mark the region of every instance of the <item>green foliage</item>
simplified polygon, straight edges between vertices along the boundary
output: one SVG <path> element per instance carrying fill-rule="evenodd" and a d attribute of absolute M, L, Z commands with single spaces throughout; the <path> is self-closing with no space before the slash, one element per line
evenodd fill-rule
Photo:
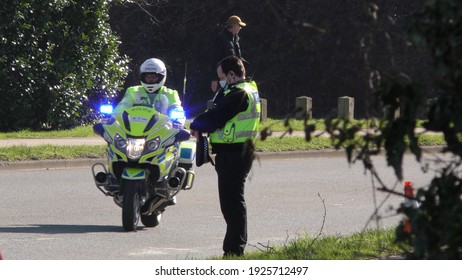
<path fill-rule="evenodd" d="M 398 76 L 386 79 L 377 92 L 379 103 L 384 108 L 385 114 L 383 121 L 383 125 L 381 128 L 381 135 L 377 137 L 376 141 L 384 144 L 388 164 L 393 167 L 399 180 L 403 180 L 402 167 L 402 159 L 405 152 L 408 148 L 415 154 L 417 160 L 421 159 L 421 151 L 418 144 L 418 140 L 415 134 L 417 114 L 417 108 L 423 104 L 423 96 L 419 94 L 419 91 L 414 84 L 411 83 L 405 74 L 399 72 Z M 399 111 L 399 116 L 396 116 L 395 111 Z M 405 142 L 407 138 L 410 142 Z"/>
<path fill-rule="evenodd" d="M 462 132 L 462 46 L 462 4 L 457 1 L 443 1 L 439 2 L 431 1 L 426 1 L 425 5 L 422 10 L 415 16 L 410 30 L 412 39 L 415 44 L 426 49 L 431 53 L 433 60 L 434 74 L 439 86 L 439 96 L 431 105 L 428 116 L 430 120 L 424 125 L 428 130 L 440 131 L 444 133 L 448 145 L 447 150 L 462 157 L 462 143 L 459 137 Z"/>
<path fill-rule="evenodd" d="M 445 161 L 438 161 L 439 166 L 434 164 L 439 171 L 427 188 L 419 190 L 417 197 L 422 203 L 418 210 L 403 204 L 399 209 L 411 222 L 411 232 L 405 232 L 402 224 L 397 230 L 398 240 L 407 242 L 412 248 L 408 258 L 427 259 L 460 259 L 462 250 L 462 194 L 460 169 L 462 152 L 461 138 L 462 132 L 462 58 L 461 54 L 462 44 L 462 3 L 455 1 L 436 1 L 428 0 L 409 19 L 408 37 L 414 45 L 428 51 L 433 63 L 437 97 L 429 104 L 428 121 L 423 123 L 423 127 L 429 130 L 443 133 L 446 143 L 444 151 L 456 156 Z M 380 190 L 393 192 L 383 184 L 370 159 L 383 148 L 389 165 L 393 168 L 398 179 L 403 179 L 402 162 L 404 152 L 409 149 L 420 161 L 422 154 L 418 137 L 415 133 L 419 108 L 424 107 L 424 100 L 427 96 L 422 86 L 422 81 L 417 78 L 415 73 L 409 76 L 395 66 L 393 53 L 384 59 L 390 59 L 392 68 L 384 68 L 370 60 L 366 60 L 370 68 L 370 83 L 376 97 L 375 106 L 385 114 L 378 122 L 371 122 L 369 128 L 375 133 L 367 133 L 364 137 L 365 142 L 354 141 L 358 128 L 348 122 L 330 121 L 326 122 L 327 130 L 338 144 L 345 143 L 349 161 L 360 159 L 381 185 Z M 366 54 L 370 54 L 372 46 L 377 43 L 378 34 L 387 34 L 387 31 L 378 28 L 380 5 L 371 4 L 370 12 L 371 16 L 371 30 L 365 45 Z M 390 47 L 394 41 L 386 36 Z M 358 153 L 353 160 L 353 151 Z"/>
<path fill-rule="evenodd" d="M 399 209 L 411 222 L 411 232 L 405 232 L 402 224 L 397 230 L 397 240 L 404 241 L 412 247 L 408 258 L 427 259 L 460 259 L 462 250 L 462 194 L 460 169 L 462 152 L 462 76 L 462 35 L 462 1 L 438 1 L 428 0 L 409 18 L 408 35 L 413 44 L 412 49 L 418 47 L 429 52 L 433 64 L 437 98 L 429 104 L 428 121 L 423 123 L 423 127 L 429 130 L 443 133 L 446 142 L 444 151 L 456 156 L 445 161 L 438 159 L 437 174 L 426 189 L 420 189 L 416 197 L 422 203 L 418 210 L 403 204 Z M 346 121 L 326 121 L 326 127 L 334 142 L 345 145 L 349 161 L 361 160 L 372 175 L 381 185 L 380 190 L 394 192 L 383 184 L 372 163 L 371 157 L 379 153 L 381 149 L 385 150 L 388 165 L 393 168 L 398 179 L 403 180 L 402 163 L 404 152 L 409 149 L 420 161 L 422 154 L 418 136 L 414 133 L 417 125 L 418 110 L 426 105 L 423 101 L 428 95 L 422 86 L 423 82 L 413 73 L 407 75 L 397 67 L 394 61 L 395 55 L 390 51 L 390 56 L 383 57 L 391 61 L 391 68 L 382 67 L 371 59 L 366 61 L 370 68 L 370 84 L 376 97 L 374 105 L 378 110 L 383 110 L 384 116 L 376 122 L 371 121 L 367 128 L 372 130 L 363 137 L 364 142 L 355 140 L 359 127 Z M 387 35 L 387 31 L 379 28 L 380 9 L 383 5 L 371 4 L 370 15 L 372 27 L 365 42 L 365 51 L 368 57 L 381 34 Z M 385 36 L 388 40 L 388 44 L 392 46 L 394 42 L 389 36 Z M 355 150 L 356 157 L 352 158 Z"/>
<path fill-rule="evenodd" d="M 381 20 L 390 16 L 381 12 L 382 8 L 388 5 L 383 1 L 376 1 L 369 3 L 370 27 L 362 40 L 365 62 L 369 70 L 369 84 L 375 99 L 371 103 L 376 110 L 384 112 L 382 118 L 369 121 L 364 125 L 344 120 L 326 119 L 326 130 L 336 148 L 345 147 L 349 163 L 360 159 L 375 181 L 380 184 L 379 190 L 397 194 L 393 190 L 384 185 L 375 169 L 371 158 L 384 148 L 388 164 L 393 168 L 398 179 L 403 180 L 402 163 L 404 152 L 409 149 L 419 162 L 422 156 L 419 137 L 415 133 L 419 111 L 427 105 L 428 121 L 421 125 L 429 131 L 441 132 L 444 136 L 445 142 L 444 152 L 454 157 L 435 160 L 436 177 L 430 182 L 428 188 L 420 189 L 416 198 L 422 203 L 418 209 L 403 204 L 399 209 L 411 223 L 411 231 L 407 233 L 402 225 L 397 229 L 397 239 L 412 246 L 408 258 L 427 259 L 462 259 L 462 189 L 460 168 L 462 163 L 462 11 L 462 2 L 450 0 L 426 0 L 408 17 L 408 29 L 405 38 L 409 38 L 409 50 L 426 51 L 431 59 L 434 71 L 424 79 L 419 78 L 416 71 L 410 71 L 409 76 L 397 65 L 396 54 L 393 47 L 399 39 L 392 37 L 388 29 L 382 29 Z M 432 102 L 427 104 L 422 101 L 430 94 L 424 89 L 430 77 L 434 77 L 436 90 Z M 379 57 L 372 55 L 381 41 L 390 49 L 379 58 L 383 61 L 390 61 L 388 65 L 376 61 Z M 357 134 L 367 129 L 362 141 L 357 139 Z M 307 134 L 311 133 L 313 126 L 305 122 Z M 290 133 L 291 128 L 287 119 L 284 123 Z M 311 141 L 309 134 L 305 140 Z"/>
<path fill-rule="evenodd" d="M 408 242 L 413 248 L 410 258 L 425 259 L 462 259 L 462 175 L 460 171 L 462 151 L 462 54 L 462 2 L 449 0 L 441 1 L 426 0 L 420 11 L 413 16 L 410 26 L 410 37 L 413 43 L 420 47 L 428 50 L 431 54 L 434 68 L 434 76 L 438 85 L 438 97 L 431 105 L 428 114 L 428 122 L 423 124 L 427 129 L 443 133 L 446 143 L 445 151 L 453 157 L 441 163 L 442 167 L 426 189 L 418 191 L 417 197 L 421 202 L 421 206 L 417 210 L 404 206 L 399 210 L 406 214 L 411 223 L 412 229 L 410 233 L 405 232 L 402 226 L 398 228 L 398 239 Z"/>
<path fill-rule="evenodd" d="M 444 151 L 456 156 L 445 161 L 439 159 L 435 167 L 438 172 L 427 188 L 419 190 L 417 197 L 422 203 L 418 210 L 403 204 L 398 211 L 404 213 L 411 222 L 411 232 L 405 232 L 402 224 L 398 229 L 398 240 L 404 241 L 413 247 L 408 258 L 427 259 L 460 259 L 462 250 L 462 195 L 460 170 L 462 151 L 461 139 L 462 131 L 462 58 L 461 54 L 462 44 L 462 3 L 455 1 L 438 1 L 428 0 L 409 18 L 408 29 L 408 36 L 414 45 L 409 44 L 412 49 L 420 48 L 428 51 L 433 63 L 437 98 L 429 104 L 428 121 L 423 123 L 423 127 L 429 130 L 443 133 L 446 142 Z M 327 122 L 326 126 L 336 143 L 351 143 L 347 146 L 348 160 L 361 160 L 372 175 L 381 185 L 380 190 L 394 193 L 383 184 L 372 163 L 371 156 L 376 155 L 381 149 L 385 150 L 388 165 L 393 168 L 398 179 L 403 180 L 402 163 L 404 152 L 409 149 L 420 162 L 422 153 L 419 143 L 419 138 L 415 133 L 419 108 L 425 107 L 423 100 L 428 96 L 422 85 L 423 81 L 417 77 L 416 73 L 406 74 L 393 65 L 394 55 L 384 58 L 390 60 L 393 67 L 388 69 L 367 60 L 371 72 L 370 83 L 376 96 L 375 107 L 383 111 L 384 115 L 378 122 L 371 122 L 369 128 L 375 133 L 367 133 L 364 137 L 365 142 L 354 141 L 358 129 L 347 122 Z M 376 26 L 370 31 L 366 45 L 372 46 L 377 43 L 378 34 L 388 33 L 378 27 L 380 5 L 371 4 L 371 26 Z M 353 151 L 357 152 L 356 158 L 353 159 Z M 389 44 L 393 45 L 393 40 L 389 39 Z M 368 54 L 372 50 L 366 48 Z"/>
<path fill-rule="evenodd" d="M 5 0 L 0 3 L 0 33 L 2 34 L 0 52 L 0 90 L 2 94 L 2 101 L 0 105 L 0 131 L 9 131 L 29 128 L 34 130 L 67 128 L 90 122 L 94 116 L 93 109 L 99 101 L 106 100 L 119 89 L 121 80 L 125 77 L 127 70 L 125 58 L 119 56 L 117 38 L 111 31 L 108 21 L 108 10 L 111 0 L 87 0 L 83 1 L 61 0 Z"/>
<path fill-rule="evenodd" d="M 461 259 L 462 229 L 462 205 L 461 201 L 462 187 L 461 173 L 454 170 L 458 164 L 454 162 L 442 169 L 440 174 L 432 180 L 428 189 L 417 191 L 417 199 L 422 202 L 420 206 L 417 210 L 410 207 L 401 207 L 400 212 L 404 213 L 410 220 L 412 229 L 410 233 L 405 231 L 402 224 L 397 229 L 397 236 L 398 240 L 403 241 L 412 246 L 413 248 L 408 257 L 414 259 Z"/>

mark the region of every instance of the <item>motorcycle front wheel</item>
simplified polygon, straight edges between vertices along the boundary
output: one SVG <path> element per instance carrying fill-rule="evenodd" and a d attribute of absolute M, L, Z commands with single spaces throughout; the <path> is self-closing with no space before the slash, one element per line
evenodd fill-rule
<path fill-rule="evenodd" d="M 142 182 L 135 180 L 125 180 L 121 183 L 123 184 L 123 197 L 122 218 L 123 228 L 127 231 L 135 231 L 137 227 L 138 223 L 140 219 L 140 194 L 141 186 Z"/>

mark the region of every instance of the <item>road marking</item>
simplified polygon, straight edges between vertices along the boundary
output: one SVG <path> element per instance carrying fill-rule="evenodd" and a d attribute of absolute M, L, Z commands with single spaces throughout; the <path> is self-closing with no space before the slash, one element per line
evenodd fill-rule
<path fill-rule="evenodd" d="M 151 247 L 142 250 L 138 252 L 133 252 L 128 255 L 134 256 L 151 255 L 164 255 L 168 254 L 172 252 L 198 252 L 190 249 L 176 248 L 155 248 Z"/>

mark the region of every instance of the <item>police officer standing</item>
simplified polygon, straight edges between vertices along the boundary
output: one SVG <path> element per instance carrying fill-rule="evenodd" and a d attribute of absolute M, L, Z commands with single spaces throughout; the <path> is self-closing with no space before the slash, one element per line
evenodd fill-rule
<path fill-rule="evenodd" d="M 215 106 L 197 117 L 190 125 L 191 132 L 197 139 L 202 132 L 210 133 L 210 140 L 213 154 L 216 154 L 215 161 L 215 169 L 217 173 L 220 207 L 227 226 L 226 233 L 223 244 L 224 256 L 233 255 L 239 256 L 243 255 L 247 240 L 247 220 L 246 205 L 244 197 L 244 188 L 246 179 L 252 165 L 253 146 L 251 142 L 257 135 L 261 111 L 261 105 L 257 87 L 254 81 L 245 78 L 246 74 L 242 60 L 234 55 L 224 59 L 218 63 L 217 72 L 222 88 L 215 97 L 214 102 Z"/>

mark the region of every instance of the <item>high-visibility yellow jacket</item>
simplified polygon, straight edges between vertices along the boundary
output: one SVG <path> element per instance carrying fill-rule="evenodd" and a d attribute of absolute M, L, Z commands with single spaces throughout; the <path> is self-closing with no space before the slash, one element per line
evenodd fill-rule
<path fill-rule="evenodd" d="M 177 91 L 163 86 L 157 91 L 151 94 L 148 93 L 143 86 L 134 86 L 128 88 L 123 98 L 114 110 L 114 114 L 120 114 L 127 108 L 129 108 L 136 104 L 154 105 L 154 108 L 161 113 L 166 114 L 168 109 L 174 106 L 176 107 L 181 106 L 181 102 Z"/>
<path fill-rule="evenodd" d="M 248 105 L 245 111 L 240 112 L 228 121 L 223 128 L 215 131 L 210 134 L 210 141 L 212 144 L 226 144 L 243 143 L 250 139 L 254 139 L 257 135 L 260 121 L 261 105 L 257 86 L 253 80 L 249 82 L 241 83 L 237 85 L 233 88 L 242 89 L 246 92 L 248 99 Z M 234 89 L 229 89 L 224 92 L 225 96 Z"/>

